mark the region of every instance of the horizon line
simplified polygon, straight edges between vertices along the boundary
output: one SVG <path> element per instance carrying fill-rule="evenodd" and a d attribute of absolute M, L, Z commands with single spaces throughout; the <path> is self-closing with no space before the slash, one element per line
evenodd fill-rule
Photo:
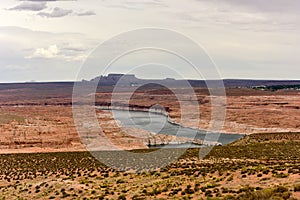
<path fill-rule="evenodd" d="M 221 80 L 225 81 L 226 80 L 239 80 L 244 81 L 242 80 L 255 81 L 300 81 L 300 79 L 292 79 L 274 78 L 234 78 L 230 78 L 212 79 L 177 79 L 171 78 L 172 79 L 179 81 L 181 80 L 194 81 L 206 81 Z M 14 81 L 0 82 L 0 84 L 25 84 L 44 83 L 66 83 L 85 82 L 83 81 L 89 82 L 93 79 L 89 80 L 81 79 L 83 80 L 46 80 L 28 81 Z M 157 79 L 148 79 L 140 78 L 138 79 L 145 80 L 161 80 L 170 79 L 170 76 L 165 78 Z"/>

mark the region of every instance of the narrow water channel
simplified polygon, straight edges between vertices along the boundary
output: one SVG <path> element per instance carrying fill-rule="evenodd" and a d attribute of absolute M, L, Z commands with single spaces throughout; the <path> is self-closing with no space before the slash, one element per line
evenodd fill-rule
<path fill-rule="evenodd" d="M 133 127 L 143 129 L 152 132 L 156 133 L 176 136 L 192 138 L 204 140 L 210 142 L 218 142 L 224 145 L 231 143 L 243 137 L 243 134 L 236 134 L 216 133 L 208 132 L 180 126 L 169 122 L 166 116 L 156 113 L 137 111 L 112 110 L 113 115 L 115 119 L 120 121 L 124 127 Z M 185 147 L 184 144 L 179 144 L 177 145 L 172 145 L 170 146 Z M 196 147 L 201 145 L 192 145 L 189 147 Z"/>

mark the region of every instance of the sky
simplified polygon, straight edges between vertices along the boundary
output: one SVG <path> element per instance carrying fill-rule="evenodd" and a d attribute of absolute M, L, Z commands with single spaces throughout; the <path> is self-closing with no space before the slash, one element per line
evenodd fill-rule
<path fill-rule="evenodd" d="M 204 48 L 217 67 L 221 78 L 283 79 L 299 79 L 300 69 L 300 1 L 291 0 L 195 0 L 41 0 L 6 0 L 0 2 L 0 82 L 55 81 L 70 81 L 78 79 L 78 73 L 86 61 L 99 45 L 115 36 L 131 30 L 149 27 L 156 27 L 175 31 L 188 37 Z M 168 76 L 168 72 L 157 65 L 152 67 L 148 64 L 152 59 L 157 63 L 162 54 L 146 52 L 143 56 L 148 58 L 144 66 L 146 70 L 140 69 L 138 75 L 142 78 L 159 78 Z M 168 56 L 163 57 L 173 61 L 168 63 L 177 70 L 177 74 L 184 74 L 184 78 L 198 79 L 198 77 L 181 62 Z M 123 72 L 124 66 L 130 66 L 137 57 L 133 54 L 118 62 L 111 72 Z M 107 54 L 114 52 L 116 47 L 112 45 L 107 48 Z M 90 79 L 100 74 L 90 74 L 89 76 L 80 78 Z M 97 67 L 98 60 L 94 60 L 94 67 Z M 161 43 L 169 41 L 167 36 Z M 124 40 L 124 45 L 131 42 Z M 100 54 L 98 59 L 102 59 Z"/>

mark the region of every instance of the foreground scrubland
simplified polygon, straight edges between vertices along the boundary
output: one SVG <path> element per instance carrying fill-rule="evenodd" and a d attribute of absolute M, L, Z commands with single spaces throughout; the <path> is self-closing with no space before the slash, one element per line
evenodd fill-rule
<path fill-rule="evenodd" d="M 134 173 L 118 171 L 102 164 L 91 156 L 88 152 L 64 152 L 17 154 L 0 154 L 1 161 L 0 166 L 0 193 L 1 199 L 202 199 L 300 199 L 300 147 L 299 134 L 279 133 L 281 134 L 262 134 L 252 135 L 227 146 L 216 147 L 203 159 L 199 159 L 199 149 L 190 149 L 177 161 L 163 168 L 152 171 L 138 171 Z M 135 153 L 146 153 L 154 150 L 134 150 Z M 116 152 L 105 152 L 115 158 Z M 179 151 L 174 148 L 167 151 Z M 287 141 L 279 141 L 284 137 Z M 290 142 L 291 137 L 296 138 Z"/>

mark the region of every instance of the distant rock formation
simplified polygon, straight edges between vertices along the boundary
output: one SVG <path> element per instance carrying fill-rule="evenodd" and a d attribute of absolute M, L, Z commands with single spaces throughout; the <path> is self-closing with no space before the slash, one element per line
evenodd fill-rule
<path fill-rule="evenodd" d="M 98 85 L 101 86 L 143 86 L 147 85 L 150 87 L 166 86 L 167 87 L 188 86 L 190 81 L 186 80 L 177 80 L 172 78 L 158 79 L 141 79 L 137 78 L 134 74 L 109 74 L 106 76 L 102 75 L 90 80 L 90 82 L 98 82 Z"/>
<path fill-rule="evenodd" d="M 157 79 L 142 79 L 138 78 L 133 74 L 121 74 L 113 73 L 106 76 L 101 75 L 89 81 L 93 83 L 97 82 L 99 86 L 117 86 L 115 85 L 122 86 L 143 86 L 148 85 L 148 87 L 156 87 L 160 86 L 173 87 L 205 87 L 208 85 L 212 87 L 220 87 L 220 80 L 187 80 L 183 79 L 179 80 L 173 78 Z M 228 88 L 245 87 L 257 87 L 262 86 L 266 87 L 271 86 L 300 86 L 300 80 L 262 80 L 240 79 L 223 79 L 224 86 Z"/>
<path fill-rule="evenodd" d="M 98 82 L 99 85 L 108 86 L 114 86 L 118 84 L 118 85 L 123 86 L 133 86 L 139 82 L 139 79 L 136 78 L 134 74 L 108 74 L 108 76 L 102 76 L 102 75 L 95 78 L 90 81 L 93 82 Z"/>

